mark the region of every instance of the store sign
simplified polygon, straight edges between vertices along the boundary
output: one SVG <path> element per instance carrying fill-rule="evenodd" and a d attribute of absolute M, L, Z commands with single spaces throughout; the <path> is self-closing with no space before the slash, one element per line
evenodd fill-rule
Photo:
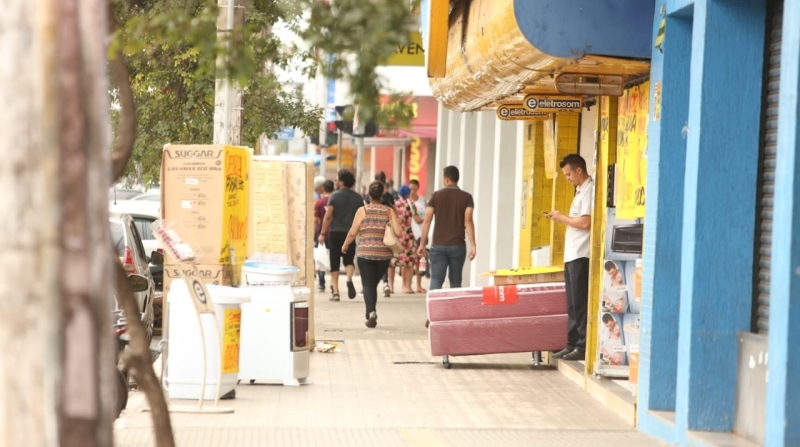
<path fill-rule="evenodd" d="M 562 112 L 580 112 L 582 108 L 582 98 L 578 97 L 554 96 L 546 96 L 530 94 L 524 97 L 523 104 L 524 108 L 532 112 L 543 112 L 547 113 Z"/>
<path fill-rule="evenodd" d="M 505 105 L 498 107 L 497 112 L 497 118 L 501 120 L 538 120 L 540 121 L 547 120 L 549 115 L 548 113 L 531 111 L 520 105 Z"/>
<path fill-rule="evenodd" d="M 387 65 L 392 66 L 425 66 L 425 53 L 420 32 L 410 32 L 407 43 L 397 45 L 393 54 L 388 58 Z"/>

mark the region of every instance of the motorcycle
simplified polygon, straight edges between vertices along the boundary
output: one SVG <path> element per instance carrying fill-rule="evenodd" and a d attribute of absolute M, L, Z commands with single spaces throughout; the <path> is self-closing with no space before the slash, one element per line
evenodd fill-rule
<path fill-rule="evenodd" d="M 117 350 L 116 361 L 117 367 L 117 371 L 114 389 L 114 419 L 118 418 L 127 405 L 129 388 L 128 390 L 129 374 L 122 363 L 121 358 L 129 343 L 129 335 L 127 332 L 127 321 L 123 311 L 119 306 L 115 297 L 115 307 L 112 313 L 112 328 L 115 339 L 115 343 Z M 148 279 L 141 275 L 131 274 L 128 278 L 134 293 L 147 290 L 149 286 Z M 144 313 L 140 313 L 140 319 L 144 322 L 145 317 Z"/>

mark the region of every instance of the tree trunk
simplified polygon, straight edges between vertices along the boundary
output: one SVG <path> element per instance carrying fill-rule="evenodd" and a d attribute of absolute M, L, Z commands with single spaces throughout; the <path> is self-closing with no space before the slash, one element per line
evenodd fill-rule
<path fill-rule="evenodd" d="M 0 51 L 7 63 L 0 67 L 0 102 L 6 107 L 0 125 L 0 219 L 2 267 L 0 277 L 0 445 L 112 446 L 111 392 L 114 357 L 110 330 L 111 258 L 109 251 L 108 196 L 110 157 L 108 146 L 108 98 L 106 74 L 106 0 L 3 0 L 4 11 L 0 18 Z"/>
<path fill-rule="evenodd" d="M 242 90 L 238 83 L 229 81 L 229 90 L 226 86 L 226 72 L 224 68 L 226 63 L 224 57 L 220 56 L 217 62 L 217 78 L 215 84 L 215 102 L 213 144 L 219 144 L 242 145 L 242 119 L 243 115 L 242 100 Z M 240 29 L 244 25 L 245 9 L 245 0 L 218 0 L 219 13 L 217 21 L 217 35 L 219 41 L 223 41 L 231 36 L 233 38 L 232 43 L 242 36 L 233 36 L 233 30 L 228 29 L 227 19 L 229 1 L 234 3 L 234 13 L 233 26 Z M 230 101 L 229 115 L 226 123 L 226 105 Z M 228 138 L 225 142 L 226 124 L 228 132 Z"/>

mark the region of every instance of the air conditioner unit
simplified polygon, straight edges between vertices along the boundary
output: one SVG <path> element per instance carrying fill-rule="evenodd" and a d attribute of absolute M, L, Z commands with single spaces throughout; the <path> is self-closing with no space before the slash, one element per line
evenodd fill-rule
<path fill-rule="evenodd" d="M 612 252 L 620 253 L 641 254 L 642 252 L 643 240 L 643 224 L 634 224 L 632 225 L 622 225 L 613 227 L 612 233 L 611 248 Z"/>
<path fill-rule="evenodd" d="M 617 75 L 587 74 L 563 73 L 555 77 L 555 86 L 559 93 L 582 95 L 603 96 L 621 96 L 623 92 L 623 76 Z"/>

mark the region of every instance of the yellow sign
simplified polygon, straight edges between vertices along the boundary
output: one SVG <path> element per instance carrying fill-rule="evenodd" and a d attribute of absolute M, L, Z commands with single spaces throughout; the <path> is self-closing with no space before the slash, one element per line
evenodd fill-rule
<path fill-rule="evenodd" d="M 222 349 L 222 374 L 235 374 L 239 372 L 240 331 L 241 321 L 241 309 L 225 309 L 223 318 Z"/>
<path fill-rule="evenodd" d="M 529 120 L 533 121 L 540 120 L 547 120 L 550 114 L 541 112 L 533 112 L 520 105 L 504 105 L 497 108 L 497 118 L 501 120 Z"/>
<path fill-rule="evenodd" d="M 426 37 L 427 73 L 429 77 L 438 78 L 444 77 L 446 73 L 446 67 L 449 24 L 450 2 L 447 0 L 430 0 L 428 26 Z"/>
<path fill-rule="evenodd" d="M 548 113 L 559 112 L 580 112 L 582 108 L 582 98 L 578 97 L 556 96 L 545 96 L 534 94 L 529 94 L 524 97 L 523 102 L 523 106 L 527 109 L 534 112 L 544 112 Z"/>
<path fill-rule="evenodd" d="M 420 32 L 410 32 L 407 44 L 398 45 L 394 52 L 389 58 L 386 65 L 395 66 L 425 66 L 425 55 Z"/>
<path fill-rule="evenodd" d="M 645 194 L 647 167 L 646 159 L 648 114 L 649 110 L 649 81 L 640 85 L 627 90 L 619 100 L 618 113 L 617 148 L 616 199 L 616 217 L 620 219 L 630 219 L 643 218 L 645 214 Z"/>

